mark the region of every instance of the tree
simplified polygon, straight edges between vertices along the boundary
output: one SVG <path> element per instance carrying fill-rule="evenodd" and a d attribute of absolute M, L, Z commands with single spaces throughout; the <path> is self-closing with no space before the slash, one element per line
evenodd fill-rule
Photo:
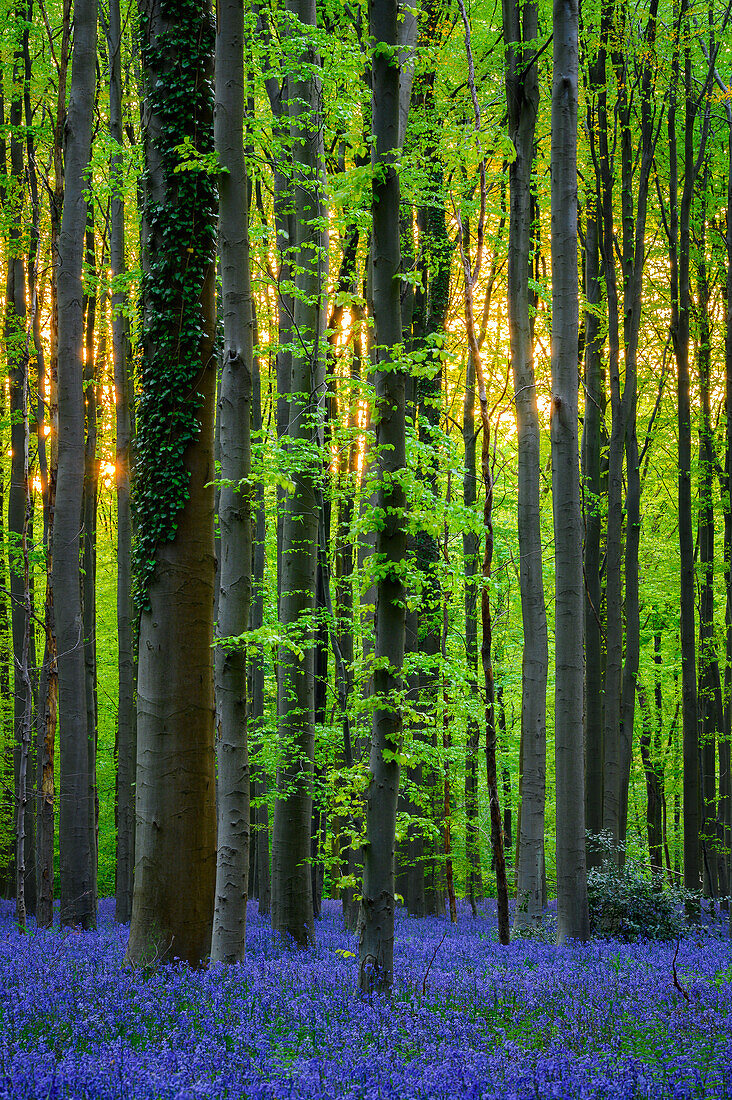
<path fill-rule="evenodd" d="M 535 156 L 535 133 L 539 102 L 537 60 L 532 55 L 538 34 L 538 5 L 505 0 L 503 8 L 504 35 L 507 45 L 506 91 L 510 137 L 517 153 L 509 168 L 510 211 L 508 289 L 507 293 L 518 442 L 518 527 L 522 618 L 524 634 L 521 716 L 522 792 L 515 925 L 520 928 L 537 923 L 542 911 L 542 879 L 544 860 L 544 820 L 546 753 L 546 691 L 548 667 L 548 641 L 544 598 L 539 493 L 540 463 L 540 436 L 534 371 L 531 275 L 532 233 L 534 207 L 531 180 Z"/>
<path fill-rule="evenodd" d="M 96 71 L 97 13 L 93 0 L 75 0 L 71 87 L 65 130 L 65 190 L 59 242 L 58 295 L 58 464 L 53 539 L 53 580 L 55 617 L 57 637 L 62 798 L 60 804 L 59 828 L 62 924 L 92 928 L 96 922 L 95 867 L 90 841 L 89 772 L 89 740 L 81 599 L 80 528 L 84 478 L 83 313 L 82 268 L 87 214 L 85 179 L 90 159 Z"/>
<path fill-rule="evenodd" d="M 214 774 L 214 721 L 212 656 L 214 564 L 213 535 L 213 434 L 215 391 L 215 316 L 214 299 L 216 196 L 210 158 L 214 152 L 212 77 L 215 26 L 207 0 L 143 0 L 140 10 L 144 83 L 145 199 L 143 214 L 143 316 L 141 382 L 137 445 L 137 585 L 141 603 L 138 684 L 137 827 L 133 903 L 127 961 L 136 965 L 174 956 L 195 966 L 208 956 L 211 941 L 216 865 Z"/>
<path fill-rule="evenodd" d="M 318 551 L 318 487 L 321 472 L 319 382 L 324 372 L 324 255 L 322 233 L 322 183 L 323 159 L 319 84 L 315 71 L 319 63 L 311 29 L 316 26 L 316 0 L 292 0 L 288 7 L 298 52 L 298 72 L 288 83 L 291 144 L 292 142 L 295 234 L 291 256 L 294 272 L 293 346 L 290 379 L 283 379 L 288 405 L 287 447 L 293 459 L 292 488 L 287 495 L 282 523 L 279 620 L 288 638 L 279 658 L 278 727 L 283 757 L 278 769 L 278 797 L 275 806 L 272 845 L 272 917 L 274 930 L 303 946 L 314 939 L 311 870 L 312 775 L 314 748 L 314 614 Z"/>
<path fill-rule="evenodd" d="M 250 275 L 248 212 L 249 184 L 244 157 L 244 0 L 219 0 L 216 45 L 216 91 L 215 142 L 222 171 L 219 183 L 219 251 L 221 267 L 224 338 L 219 406 L 221 492 L 218 506 L 221 536 L 216 665 L 218 788 L 218 840 L 216 897 L 211 952 L 212 961 L 235 962 L 243 958 L 245 942 L 250 838 L 250 793 L 247 733 L 247 652 L 241 642 L 225 645 L 225 638 L 241 639 L 248 625 L 251 597 L 252 542 L 250 498 L 253 323 Z"/>
<path fill-rule="evenodd" d="M 583 622 L 582 533 L 578 456 L 578 360 L 577 198 L 578 5 L 575 0 L 553 0 L 552 154 L 551 163 L 552 213 L 552 486 L 555 550 L 555 739 L 556 747 L 558 940 L 589 938 L 585 852 L 584 803 L 581 795 L 584 779 L 583 714 Z"/>
<path fill-rule="evenodd" d="M 376 401 L 376 444 L 378 460 L 377 527 L 375 553 L 377 588 L 374 624 L 374 706 L 369 770 L 370 778 L 366 798 L 366 836 L 360 922 L 358 988 L 363 992 L 390 988 L 393 978 L 394 898 L 394 856 L 397 804 L 400 774 L 399 752 L 402 733 L 401 712 L 397 702 L 405 644 L 405 623 L 403 565 L 406 551 L 405 498 L 401 480 L 405 466 L 405 372 L 399 361 L 402 333 L 398 274 L 400 267 L 399 211 L 400 189 L 394 156 L 399 144 L 399 73 L 397 0 L 372 0 L 370 7 L 372 115 L 373 134 L 371 207 L 373 226 L 371 249 Z"/>

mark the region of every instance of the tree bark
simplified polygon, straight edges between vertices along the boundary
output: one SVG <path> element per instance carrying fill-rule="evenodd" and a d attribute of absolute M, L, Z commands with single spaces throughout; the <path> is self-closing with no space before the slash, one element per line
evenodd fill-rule
<path fill-rule="evenodd" d="M 203 155 L 213 152 L 213 21 L 207 0 L 140 0 L 145 87 L 144 128 L 147 179 L 143 231 L 143 316 L 142 397 L 137 436 L 138 546 L 147 548 L 153 562 L 139 560 L 141 597 L 138 686 L 137 821 L 133 903 L 127 961 L 134 965 L 150 964 L 174 957 L 197 966 L 210 951 L 216 868 L 212 641 L 214 592 L 213 496 L 213 435 L 216 374 L 215 337 L 215 193 L 212 184 L 198 173 L 175 173 L 176 149 L 186 138 Z M 183 482 L 174 501 L 163 495 L 169 489 L 157 468 L 160 424 L 170 425 L 167 437 L 179 457 L 175 475 Z M 184 71 L 179 66 L 180 50 L 185 50 L 190 62 Z M 150 526 L 165 508 L 166 526 Z M 186 103 L 185 115 L 176 105 Z"/>
<path fill-rule="evenodd" d="M 293 328 L 298 334 L 289 381 L 284 379 L 279 397 L 287 396 L 289 412 L 287 433 L 289 453 L 293 455 L 292 488 L 285 501 L 281 543 L 280 623 L 292 647 L 282 646 L 279 659 L 278 730 L 282 755 L 278 771 L 278 796 L 275 806 L 272 847 L 272 918 L 274 931 L 303 947 L 314 940 L 310 862 L 314 744 L 314 656 L 313 615 L 315 607 L 318 539 L 318 486 L 320 477 L 318 379 L 322 372 L 324 318 L 323 313 L 322 182 L 323 158 L 319 83 L 313 72 L 319 61 L 311 33 L 316 24 L 316 0 L 291 0 L 288 10 L 302 38 L 302 69 L 289 85 L 290 126 L 294 172 L 295 239 L 292 260 L 296 287 Z"/>
<path fill-rule="evenodd" d="M 98 397 L 96 375 L 95 331 L 98 296 L 93 210 L 90 206 L 85 236 L 86 264 L 86 277 L 90 285 L 84 296 L 84 340 L 85 344 L 83 376 L 84 409 L 86 429 L 84 455 L 84 472 L 82 514 L 82 614 L 87 717 L 88 777 L 88 822 L 94 897 L 96 906 L 98 870 L 98 801 L 96 767 L 97 743 L 97 657 L 96 634 L 96 559 L 98 479 L 97 442 Z M 100 339 L 99 351 L 103 346 Z"/>
<path fill-rule="evenodd" d="M 552 257 L 552 407 L 551 417 L 552 481 L 555 551 L 555 738 L 556 749 L 558 942 L 569 939 L 588 940 L 589 930 L 585 854 L 583 716 L 583 616 L 582 533 L 578 453 L 578 369 L 577 184 L 578 10 L 576 0 L 553 0 L 553 60 L 551 163 Z"/>
<path fill-rule="evenodd" d="M 125 274 L 125 225 L 121 66 L 122 32 L 119 0 L 110 0 L 108 30 L 110 139 L 113 144 L 110 159 L 110 177 L 113 188 L 110 205 L 110 250 L 112 321 L 112 347 L 115 399 L 116 433 L 115 472 L 117 507 L 117 623 L 118 704 L 116 738 L 117 767 L 115 797 L 117 839 L 115 877 L 115 919 L 124 924 L 131 918 L 133 886 L 135 820 L 134 795 L 136 756 L 135 675 L 131 558 L 132 545 L 131 486 L 132 412 L 133 402 L 127 295 L 119 281 Z"/>
<path fill-rule="evenodd" d="M 248 626 L 252 586 L 251 473 L 251 422 L 253 350 L 253 320 L 249 246 L 249 185 L 244 155 L 244 0 L 217 0 L 215 143 L 222 171 L 219 181 L 219 252 L 221 269 L 224 340 L 219 410 L 221 482 L 219 508 L 221 538 L 217 638 L 215 665 L 218 726 L 217 737 L 218 775 L 218 840 L 216 898 L 210 960 L 231 963 L 243 960 L 245 946 L 250 838 L 250 781 L 247 730 L 247 672 L 246 649 L 242 642 L 231 646 L 220 643 L 227 638 L 241 638 Z"/>
<path fill-rule="evenodd" d="M 369 12 L 372 47 L 372 102 L 373 148 L 372 218 L 373 312 L 375 329 L 376 439 L 379 475 L 376 505 L 383 520 L 376 532 L 377 591 L 374 621 L 374 706 L 370 760 L 370 781 L 366 799 L 366 838 L 361 906 L 358 985 L 362 992 L 390 988 L 393 978 L 394 900 L 394 854 L 397 803 L 400 774 L 399 754 L 403 722 L 395 698 L 400 686 L 405 644 L 404 586 L 402 567 L 406 551 L 405 491 L 401 480 L 406 464 L 405 415 L 405 376 L 396 359 L 402 339 L 400 300 L 399 180 L 394 155 L 399 143 L 399 76 L 397 0 L 372 0 Z"/>
<path fill-rule="evenodd" d="M 531 275 L 533 207 L 531 181 L 535 155 L 535 133 L 539 102 L 538 65 L 529 58 L 538 36 L 538 7 L 532 0 L 522 6 L 515 0 L 504 0 L 504 35 L 507 45 L 506 90 L 510 136 L 517 153 L 509 169 L 510 217 L 509 222 L 508 306 L 518 445 L 518 514 L 519 568 L 523 632 L 521 736 L 523 765 L 521 786 L 520 857 L 517 868 L 517 900 L 514 923 L 518 929 L 538 924 L 542 913 L 542 874 L 546 770 L 546 696 L 548 665 L 548 643 L 543 581 L 541 521 L 539 498 L 540 460 L 540 436 L 534 371 Z"/>
<path fill-rule="evenodd" d="M 70 99 L 65 127 L 65 187 L 59 244 L 58 295 L 58 467 L 53 538 L 53 591 L 58 650 L 58 671 L 62 798 L 59 825 L 62 924 L 90 929 L 96 924 L 94 867 L 89 828 L 89 733 L 87 719 L 80 566 L 80 527 L 84 474 L 83 319 L 82 267 L 87 211 L 85 176 L 90 159 L 96 71 L 97 9 L 93 0 L 74 0 L 74 34 Z"/>

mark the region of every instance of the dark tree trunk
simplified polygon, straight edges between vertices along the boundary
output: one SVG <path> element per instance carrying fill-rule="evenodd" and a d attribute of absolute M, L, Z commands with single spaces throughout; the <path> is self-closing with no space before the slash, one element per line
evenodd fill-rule
<path fill-rule="evenodd" d="M 137 820 L 133 906 L 127 958 L 135 966 L 175 957 L 197 966 L 210 951 L 216 875 L 216 832 L 214 774 L 214 716 L 212 651 L 215 568 L 213 534 L 213 436 L 216 377 L 214 288 L 216 203 L 213 182 L 199 173 L 175 173 L 179 145 L 187 140 L 203 156 L 214 152 L 212 75 L 215 26 L 206 0 L 141 0 L 142 59 L 145 83 L 144 130 L 147 180 L 143 228 L 143 351 L 141 369 L 142 394 L 137 437 L 137 486 L 138 573 L 141 601 L 138 682 Z M 161 453 L 162 426 L 170 448 Z M 182 54 L 190 60 L 186 68 L 179 67 Z"/>
<path fill-rule="evenodd" d="M 465 767 L 466 856 L 467 869 L 466 891 L 474 913 L 476 900 L 481 898 L 483 892 L 480 853 L 478 778 L 479 724 L 475 715 L 470 713 L 467 720 Z M 463 535 L 465 635 L 465 651 L 468 683 L 471 696 L 477 697 L 478 636 L 477 625 L 477 579 L 479 540 L 477 533 L 467 530 Z M 476 439 L 475 410 L 475 364 L 468 353 L 463 411 L 463 439 L 464 451 L 463 500 L 466 510 L 473 511 L 477 501 Z"/>
<path fill-rule="evenodd" d="M 97 447 L 97 429 L 98 399 L 96 375 L 95 332 L 98 295 L 94 237 L 93 210 L 90 206 L 85 238 L 86 262 L 86 277 L 90 285 L 84 299 L 84 336 L 85 346 L 83 376 L 84 409 L 86 429 L 84 456 L 84 471 L 82 517 L 82 611 L 87 720 L 88 780 L 88 823 L 95 907 L 97 898 L 98 806 L 96 767 L 97 741 L 97 658 L 96 635 L 96 553 L 98 476 Z"/>
<path fill-rule="evenodd" d="M 713 490 L 716 462 L 710 396 L 711 351 L 709 305 L 709 287 L 706 261 L 707 171 L 705 166 L 699 216 L 696 265 L 697 271 L 697 346 L 696 350 L 701 411 L 699 431 L 699 498 L 698 521 L 699 614 L 698 697 L 702 776 L 701 832 L 703 848 L 704 893 L 709 897 L 717 897 L 719 890 L 716 850 L 717 832 L 716 770 L 717 760 L 717 742 L 723 739 L 721 700 L 721 689 L 718 693 L 719 672 L 714 639 L 714 560 L 715 546 Z"/>
<path fill-rule="evenodd" d="M 119 0 L 110 0 L 108 25 L 110 138 L 113 143 L 110 159 L 110 177 L 113 188 L 110 206 L 110 263 L 112 278 L 112 348 L 115 396 L 116 436 L 117 555 L 118 704 L 116 738 L 117 767 L 115 797 L 117 839 L 115 881 L 115 919 L 123 924 L 130 920 L 132 906 L 135 822 L 134 793 L 136 750 L 135 680 L 131 560 L 132 524 L 130 499 L 133 389 L 126 293 L 116 280 L 126 273 L 125 248 L 121 56 L 122 32 Z"/>
<path fill-rule="evenodd" d="M 28 797 L 29 747 L 25 741 L 28 708 L 33 706 L 28 696 L 28 641 L 30 633 L 30 607 L 28 597 L 27 552 L 28 460 L 28 339 L 26 330 L 28 309 L 25 268 L 25 167 L 22 130 L 23 116 L 24 47 L 29 31 L 19 26 L 26 16 L 25 4 L 18 4 L 13 17 L 18 24 L 18 38 L 13 62 L 10 110 L 10 171 L 4 203 L 9 221 L 7 240 L 7 270 L 4 333 L 8 369 L 10 404 L 10 445 L 11 455 L 7 521 L 13 654 L 13 719 L 15 732 L 14 771 L 16 838 L 16 857 L 22 847 L 24 857 L 23 882 L 16 862 L 16 889 L 22 893 L 23 925 L 26 909 L 35 912 L 35 870 L 33 856 L 33 819 Z"/>
<path fill-rule="evenodd" d="M 95 873 L 89 826 L 89 747 L 80 570 L 80 526 L 84 480 L 83 313 L 82 268 L 87 212 L 85 176 L 90 159 L 96 71 L 97 8 L 91 0 L 75 0 L 71 92 L 65 128 L 65 189 L 58 252 L 58 467 L 53 536 L 53 591 L 57 638 L 62 797 L 59 824 L 62 924 L 92 929 L 96 922 Z"/>
<path fill-rule="evenodd" d="M 555 738 L 556 750 L 558 939 L 588 940 L 589 932 L 585 853 L 584 800 L 577 797 L 584 784 L 583 710 L 583 683 L 584 673 L 583 628 L 582 526 L 578 455 L 578 375 L 577 176 L 578 16 L 577 0 L 554 0 L 553 16 L 554 42 L 551 155 L 552 261 L 552 483 L 555 553 Z"/>
<path fill-rule="evenodd" d="M 271 902 L 269 805 L 267 801 L 266 776 L 263 768 L 255 768 L 252 777 L 252 794 L 257 800 L 255 812 L 256 877 L 259 915 L 269 915 Z M 261 629 L 264 619 L 264 591 L 266 556 L 266 518 L 264 488 L 264 479 L 256 480 L 254 491 L 254 504 L 255 514 L 252 575 L 252 594 L 249 625 L 252 630 Z M 249 664 L 251 675 L 251 699 L 249 729 L 250 741 L 261 751 L 264 736 L 265 684 L 264 654 L 261 646 L 251 648 Z M 252 384 L 252 428 L 255 434 L 262 432 L 262 402 L 259 360 L 255 355 L 253 361 Z M 255 347 L 256 343 L 256 312 L 252 312 L 255 323 Z"/>
<path fill-rule="evenodd" d="M 680 620 L 682 685 L 684 882 L 687 889 L 694 891 L 701 886 L 699 798 L 699 741 L 696 673 L 695 592 L 691 468 L 691 413 L 689 367 L 690 325 L 690 284 L 689 280 L 690 244 L 690 215 L 695 179 L 694 148 L 694 126 L 696 111 L 692 96 L 690 47 L 684 53 L 685 126 L 684 131 L 684 181 L 680 205 L 678 200 L 677 99 L 680 83 L 680 48 L 678 37 L 673 51 L 668 119 L 668 133 L 670 164 L 669 193 L 669 223 L 671 286 L 671 333 L 677 368 L 678 489 L 680 579 Z M 689 24 L 687 0 L 681 0 L 679 27 L 686 28 Z"/>
<path fill-rule="evenodd" d="M 287 647 L 281 648 L 279 661 L 278 724 L 282 758 L 279 769 L 272 842 L 272 918 L 275 931 L 303 947 L 314 939 L 310 864 L 314 743 L 314 656 L 313 619 L 317 570 L 318 528 L 318 487 L 320 475 L 318 382 L 323 368 L 323 326 L 324 259 L 319 219 L 322 215 L 322 131 L 319 124 L 321 92 L 314 71 L 319 62 L 311 34 L 317 20 L 315 0 L 291 0 L 289 9 L 298 22 L 302 36 L 302 70 L 290 87 L 290 120 L 295 182 L 295 233 L 293 257 L 297 290 L 292 318 L 299 337 L 289 380 L 282 380 L 289 403 L 288 444 L 297 451 L 297 469 L 293 471 L 293 488 L 285 500 L 281 542 L 280 623 L 292 642 L 302 649 L 302 657 Z"/>
<path fill-rule="evenodd" d="M 654 721 L 643 688 L 638 684 L 638 697 L 643 720 L 643 729 L 640 740 L 640 749 L 646 781 L 647 804 L 646 819 L 650 868 L 655 880 L 660 883 L 663 870 L 663 839 L 662 816 L 663 790 L 659 775 L 659 766 L 653 752 L 654 744 L 653 727 Z"/>
<path fill-rule="evenodd" d="M 54 879 L 55 759 L 58 700 L 58 674 L 56 625 L 54 603 L 53 535 L 58 465 L 58 310 L 59 240 L 64 192 L 63 136 L 65 120 L 68 65 L 70 50 L 71 0 L 64 0 L 59 58 L 58 83 L 53 148 L 54 187 L 50 197 L 50 245 L 51 259 L 48 379 L 48 404 L 39 420 L 39 440 L 46 424 L 49 429 L 49 451 L 45 475 L 43 468 L 46 456 L 45 447 L 39 447 L 43 485 L 44 539 L 46 550 L 46 585 L 44 606 L 45 648 L 39 688 L 38 745 L 38 771 L 39 805 L 37 822 L 38 918 L 40 927 L 50 927 L 53 917 Z"/>
<path fill-rule="evenodd" d="M 398 756 L 402 733 L 402 714 L 392 701 L 400 686 L 405 644 L 404 582 L 401 569 L 406 553 L 405 495 L 400 476 L 406 465 L 405 440 L 405 376 L 392 360 L 402 340 L 400 301 L 399 179 L 394 158 L 399 141 L 399 65 L 394 54 L 398 39 L 398 0 L 372 0 L 369 13 L 372 42 L 372 122 L 374 135 L 372 201 L 373 312 L 375 329 L 376 437 L 379 471 L 377 505 L 386 520 L 376 533 L 376 560 L 383 563 L 379 570 L 374 621 L 374 697 L 369 789 L 366 798 L 366 838 L 361 908 L 358 987 L 364 992 L 391 987 L 393 976 L 394 900 L 394 848 L 400 769 Z"/>
<path fill-rule="evenodd" d="M 585 723 L 585 825 L 590 834 L 599 834 L 603 827 L 603 744 L 604 632 L 602 618 L 602 556 L 604 480 L 602 474 L 602 450 L 606 443 L 604 425 L 606 400 L 604 370 L 602 358 L 603 338 L 598 311 L 602 302 L 602 278 L 600 266 L 600 207 L 597 195 L 589 194 L 587 202 L 585 260 L 585 293 L 588 308 L 585 313 L 584 351 L 585 393 L 582 450 L 584 545 Z M 587 849 L 588 867 L 600 864 L 600 853 L 588 844 Z M 588 105 L 588 128 L 592 133 L 596 112 Z M 591 80 L 597 76 L 591 71 Z"/>

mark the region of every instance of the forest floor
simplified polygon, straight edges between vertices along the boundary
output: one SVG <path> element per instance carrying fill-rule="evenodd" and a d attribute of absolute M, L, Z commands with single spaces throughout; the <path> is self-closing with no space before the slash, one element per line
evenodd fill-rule
<path fill-rule="evenodd" d="M 148 975 L 121 968 L 128 928 L 114 924 L 111 901 L 102 901 L 97 933 L 16 931 L 10 903 L 0 903 L 0 1099 L 5 1100 L 123 1100 L 194 1100 L 226 1097 L 235 1100 L 334 1100 L 338 1098 L 510 1098 L 520 1100 L 552 1098 L 732 1097 L 732 942 L 709 928 L 679 942 L 676 988 L 672 963 L 677 944 L 595 942 L 561 949 L 539 938 L 515 940 L 509 948 L 499 947 L 490 902 L 475 920 L 463 904 L 456 927 L 436 919 L 398 918 L 395 952 L 395 986 L 391 1000 L 356 998 L 356 938 L 342 930 L 339 902 L 325 902 L 314 949 L 296 954 L 273 943 L 270 925 L 250 907 L 246 963 L 235 967 L 214 966 L 196 973 L 179 966 L 161 967 Z"/>

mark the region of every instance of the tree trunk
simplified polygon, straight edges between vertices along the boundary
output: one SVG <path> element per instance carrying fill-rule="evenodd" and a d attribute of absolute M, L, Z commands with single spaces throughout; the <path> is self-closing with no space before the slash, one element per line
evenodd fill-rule
<path fill-rule="evenodd" d="M 221 0 L 217 9 L 215 142 L 223 172 L 219 180 L 219 251 L 221 268 L 224 339 L 219 409 L 221 482 L 219 508 L 221 538 L 217 635 L 219 640 L 215 655 L 217 711 L 218 801 L 218 839 L 216 898 L 211 949 L 211 961 L 233 963 L 243 960 L 245 946 L 250 842 L 250 783 L 247 732 L 247 667 L 245 646 L 220 644 L 226 638 L 240 638 L 249 625 L 252 577 L 252 539 L 250 498 L 253 325 L 249 246 L 249 185 L 244 155 L 244 0 Z"/>
<path fill-rule="evenodd" d="M 84 345 L 83 390 L 86 431 L 84 455 L 84 471 L 82 517 L 82 613 L 87 715 L 88 781 L 88 823 L 95 907 L 97 898 L 98 802 L 96 768 L 97 739 L 97 666 L 96 627 L 96 557 L 98 480 L 97 445 L 98 398 L 96 376 L 95 331 L 98 293 L 95 254 L 93 210 L 90 206 L 86 230 L 86 277 L 90 285 L 84 297 Z"/>
<path fill-rule="evenodd" d="M 215 26 L 206 0 L 186 0 L 173 6 L 169 0 L 142 0 L 140 13 L 145 84 L 144 128 L 147 175 L 143 231 L 143 322 L 142 391 L 137 439 L 137 568 L 141 605 L 138 684 L 137 825 L 132 918 L 127 958 L 134 966 L 176 957 L 196 966 L 206 958 L 210 949 L 216 873 L 212 640 L 215 567 L 213 537 L 213 434 L 216 375 L 214 294 L 216 202 L 214 180 L 200 172 L 176 172 L 179 145 L 188 142 L 202 156 L 214 152 L 212 74 Z M 178 63 L 183 55 L 190 61 L 184 69 Z"/>
<path fill-rule="evenodd" d="M 58 467 L 53 538 L 53 589 L 58 651 L 59 707 L 62 791 L 59 825 L 62 924 L 90 929 L 96 924 L 95 874 L 89 827 L 89 734 L 87 718 L 80 565 L 80 523 L 84 482 L 83 313 L 82 268 L 87 212 L 85 176 L 90 159 L 96 71 L 97 9 L 92 0 L 75 0 L 71 90 L 65 133 L 65 190 L 59 244 L 58 295 Z"/>
<path fill-rule="evenodd" d="M 320 125 L 320 84 L 313 72 L 319 62 L 311 33 L 316 24 L 316 0 L 291 0 L 289 8 L 302 36 L 302 70 L 289 87 L 290 124 L 295 178 L 295 234 L 293 258 L 296 291 L 293 325 L 298 334 L 297 350 L 292 352 L 291 376 L 279 393 L 288 397 L 289 415 L 287 432 L 289 452 L 294 455 L 293 486 L 285 501 L 281 545 L 280 624 L 294 650 L 283 645 L 279 657 L 278 728 L 282 755 L 278 771 L 278 797 L 275 806 L 272 847 L 272 918 L 274 931 L 303 947 L 314 940 L 310 863 L 314 742 L 314 673 L 313 622 L 317 568 L 318 532 L 318 486 L 322 464 L 318 449 L 318 377 L 322 373 L 324 261 L 319 220 L 322 215 L 322 131 Z"/>
<path fill-rule="evenodd" d="M 469 713 L 467 720 L 465 764 L 466 860 L 466 891 L 474 913 L 476 899 L 481 899 L 483 891 L 480 856 L 478 780 L 479 725 L 474 713 Z M 465 639 L 465 652 L 469 690 L 472 698 L 477 697 L 477 573 L 479 542 L 477 533 L 467 530 L 463 535 Z M 469 352 L 467 361 L 463 418 L 464 469 L 463 474 L 463 502 L 467 511 L 473 511 L 477 501 L 476 441 L 475 410 L 475 366 Z"/>
<path fill-rule="evenodd" d="M 253 792 L 258 801 L 255 810 L 256 831 L 255 836 L 257 871 L 258 909 L 260 915 L 269 915 L 271 902 L 269 805 L 267 801 L 266 776 L 263 768 L 256 768 L 253 777 Z M 260 477 L 254 487 L 254 500 L 255 514 L 252 577 L 252 594 L 249 625 L 252 630 L 261 629 L 264 619 L 264 594 L 266 555 L 266 520 L 264 482 Z M 265 687 L 264 655 L 262 646 L 252 647 L 249 661 L 251 676 L 251 700 L 249 726 L 249 738 L 260 750 L 264 739 Z M 261 376 L 258 357 L 254 357 L 252 376 L 252 428 L 255 433 L 262 433 L 262 420 Z M 256 320 L 255 303 L 252 299 L 256 346 Z"/>
<path fill-rule="evenodd" d="M 577 192 L 578 9 L 576 0 L 554 0 L 551 166 L 552 250 L 552 485 L 555 551 L 555 732 L 556 755 L 558 940 L 590 938 L 586 878 L 584 800 L 577 796 L 584 786 L 583 707 L 583 680 L 584 676 L 583 623 L 582 531 L 578 455 L 578 373 Z"/>
<path fill-rule="evenodd" d="M 57 641 L 54 602 L 53 536 L 58 464 L 58 307 L 59 241 L 64 193 L 63 137 L 65 120 L 68 65 L 70 50 L 71 0 L 64 0 L 59 58 L 58 84 L 53 147 L 54 186 L 50 198 L 50 247 L 51 257 L 49 347 L 47 384 L 48 404 L 45 415 L 39 417 L 39 440 L 47 423 L 49 448 L 47 468 L 44 472 L 45 447 L 39 446 L 43 494 L 44 538 L 46 549 L 46 583 L 44 607 L 45 647 L 39 691 L 38 742 L 38 771 L 39 807 L 37 821 L 38 923 L 42 927 L 50 927 L 53 919 L 54 875 L 55 763 L 58 687 Z M 44 407 L 39 393 L 39 407 Z"/>
<path fill-rule="evenodd" d="M 600 321 L 596 312 L 603 300 L 599 255 L 599 208 L 593 196 L 589 196 L 586 223 L 586 240 L 585 291 L 588 307 L 585 314 L 585 407 L 582 440 L 583 499 L 585 528 L 584 547 L 585 718 L 585 821 L 587 830 L 595 835 L 602 831 L 603 787 L 603 701 L 604 685 L 601 555 L 603 526 L 603 502 L 602 451 L 604 440 L 605 385 L 602 358 L 602 339 Z M 587 866 L 597 866 L 601 861 L 600 852 L 587 845 Z"/>
<path fill-rule="evenodd" d="M 694 166 L 694 130 L 695 110 L 692 98 L 690 51 L 686 49 L 684 61 L 685 115 L 684 147 L 684 182 L 680 206 L 678 202 L 678 178 L 676 118 L 677 96 L 680 83 L 680 49 L 677 38 L 673 53 L 668 118 L 670 169 L 669 189 L 670 193 L 669 213 L 671 286 L 671 332 L 677 368 L 678 482 L 681 658 L 682 684 L 683 778 L 684 882 L 687 890 L 696 891 L 701 886 L 699 811 L 698 717 L 696 671 L 694 550 L 693 541 L 691 468 L 691 414 L 689 368 L 690 288 L 689 284 L 690 216 L 695 177 Z M 679 26 L 688 27 L 687 0 L 681 0 Z"/>
<path fill-rule="evenodd" d="M 379 472 L 377 506 L 385 520 L 376 532 L 377 590 L 374 623 L 374 706 L 370 760 L 370 782 L 366 798 L 366 838 L 361 908 L 358 983 L 362 992 L 390 988 L 393 978 L 394 900 L 394 853 L 397 803 L 400 774 L 399 754 L 402 732 L 401 712 L 393 700 L 400 686 L 405 644 L 404 586 L 402 568 L 406 551 L 405 493 L 401 480 L 406 463 L 405 416 L 405 376 L 394 359 L 402 340 L 400 305 L 399 179 L 394 158 L 399 141 L 399 84 L 397 0 L 372 0 L 370 11 L 373 146 L 372 218 L 373 312 L 375 329 L 376 439 Z"/>
<path fill-rule="evenodd" d="M 542 914 L 541 871 L 543 858 L 546 758 L 546 694 L 548 667 L 548 644 L 543 582 L 541 521 L 539 500 L 540 438 L 533 356 L 532 292 L 530 288 L 532 249 L 532 175 L 535 153 L 535 133 L 539 102 L 538 65 L 528 61 L 538 35 L 538 8 L 533 0 L 521 6 L 516 0 L 504 0 L 504 35 L 507 45 L 506 91 L 510 136 L 517 152 L 509 170 L 510 213 L 509 228 L 508 307 L 518 443 L 518 521 L 520 586 L 524 643 L 522 665 L 522 757 L 520 860 L 517 867 L 517 900 L 514 923 L 518 929 L 538 924 Z"/>
<path fill-rule="evenodd" d="M 116 737 L 117 770 L 115 796 L 117 840 L 115 879 L 115 919 L 123 924 L 130 920 L 132 906 L 135 826 L 134 793 L 136 754 L 135 678 L 131 561 L 132 527 L 130 492 L 131 487 L 132 405 L 132 375 L 126 293 L 118 281 L 126 273 L 125 248 L 121 57 L 122 39 L 120 0 L 110 0 L 108 29 L 110 138 L 113 144 L 110 159 L 110 177 L 113 189 L 110 206 L 110 264 L 112 280 L 112 342 L 116 427 L 117 565 L 118 703 Z"/>

